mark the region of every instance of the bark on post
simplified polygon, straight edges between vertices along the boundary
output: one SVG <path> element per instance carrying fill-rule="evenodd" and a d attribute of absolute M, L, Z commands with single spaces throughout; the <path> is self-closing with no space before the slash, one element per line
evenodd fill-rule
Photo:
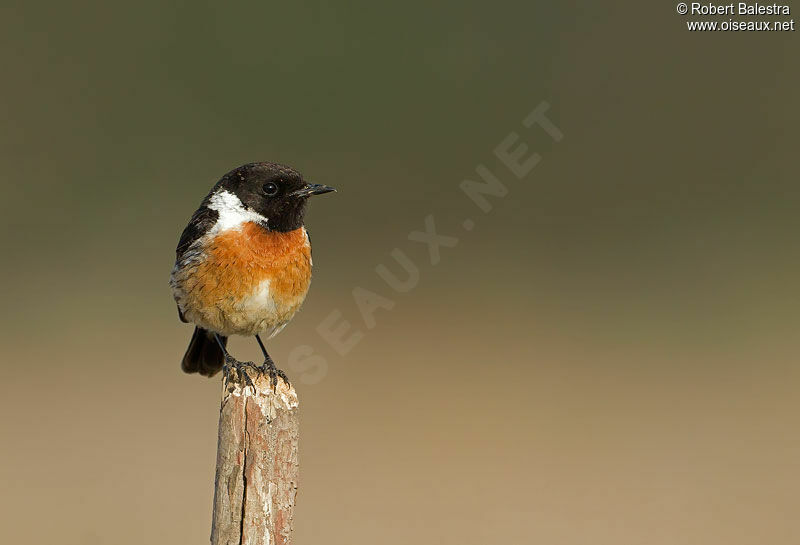
<path fill-rule="evenodd" d="M 298 481 L 298 402 L 295 390 L 278 377 L 274 390 L 268 375 L 247 366 L 251 382 L 241 375 L 241 370 L 232 369 L 224 378 L 220 414 L 213 517 L 211 539 L 211 545 L 287 545 L 291 543 L 292 522 Z"/>

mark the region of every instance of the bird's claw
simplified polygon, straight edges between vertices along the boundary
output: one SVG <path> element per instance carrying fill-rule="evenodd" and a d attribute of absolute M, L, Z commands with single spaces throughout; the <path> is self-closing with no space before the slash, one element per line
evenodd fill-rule
<path fill-rule="evenodd" d="M 288 385 L 290 384 L 289 380 L 285 372 L 280 369 L 278 369 L 274 362 L 270 359 L 267 359 L 258 369 L 263 373 L 268 375 L 270 377 L 270 381 L 273 386 L 273 388 L 277 387 L 277 378 L 279 377 Z"/>
<path fill-rule="evenodd" d="M 236 382 L 236 381 L 240 380 L 244 383 L 245 387 L 252 387 L 254 392 L 256 391 L 256 386 L 247 371 L 248 367 L 252 369 L 260 370 L 260 368 L 256 366 L 251 362 L 242 362 L 234 358 L 228 354 L 226 354 L 223 366 L 223 371 L 227 380 Z M 237 374 L 235 377 L 232 372 L 235 368 Z"/>

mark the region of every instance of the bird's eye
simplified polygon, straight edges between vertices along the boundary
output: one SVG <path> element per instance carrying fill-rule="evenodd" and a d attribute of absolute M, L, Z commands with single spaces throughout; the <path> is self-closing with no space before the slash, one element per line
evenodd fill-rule
<path fill-rule="evenodd" d="M 271 196 L 275 196 L 278 192 L 279 188 L 278 188 L 277 184 L 276 184 L 272 182 L 268 182 L 263 185 L 263 190 L 266 195 Z"/>

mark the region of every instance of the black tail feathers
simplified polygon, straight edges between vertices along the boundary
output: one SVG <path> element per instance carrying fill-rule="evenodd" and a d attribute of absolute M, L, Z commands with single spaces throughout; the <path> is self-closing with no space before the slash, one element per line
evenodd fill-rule
<path fill-rule="evenodd" d="M 202 328 L 196 327 L 189 345 L 183 358 L 181 366 L 183 371 L 187 373 L 198 373 L 202 375 L 210 377 L 214 375 L 222 369 L 224 362 L 224 354 L 216 340 L 213 333 Z M 220 336 L 223 346 L 227 345 L 227 337 Z"/>

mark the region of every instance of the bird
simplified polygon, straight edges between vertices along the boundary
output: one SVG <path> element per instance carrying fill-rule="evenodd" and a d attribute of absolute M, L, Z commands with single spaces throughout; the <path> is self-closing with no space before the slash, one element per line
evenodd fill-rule
<path fill-rule="evenodd" d="M 228 337 L 235 335 L 255 337 L 264 356 L 263 370 L 275 381 L 279 375 L 288 382 L 285 374 L 277 368 L 267 351 L 262 336 L 269 340 L 285 327 L 300 308 L 309 290 L 312 270 L 311 242 L 303 221 L 310 196 L 337 191 L 332 186 L 308 182 L 295 168 L 272 162 L 253 162 L 237 167 L 226 174 L 215 184 L 194 213 L 180 237 L 176 250 L 176 259 L 169 282 L 181 322 L 195 324 L 191 340 L 181 362 L 182 371 L 211 377 L 227 366 L 242 364 L 227 352 Z"/>

